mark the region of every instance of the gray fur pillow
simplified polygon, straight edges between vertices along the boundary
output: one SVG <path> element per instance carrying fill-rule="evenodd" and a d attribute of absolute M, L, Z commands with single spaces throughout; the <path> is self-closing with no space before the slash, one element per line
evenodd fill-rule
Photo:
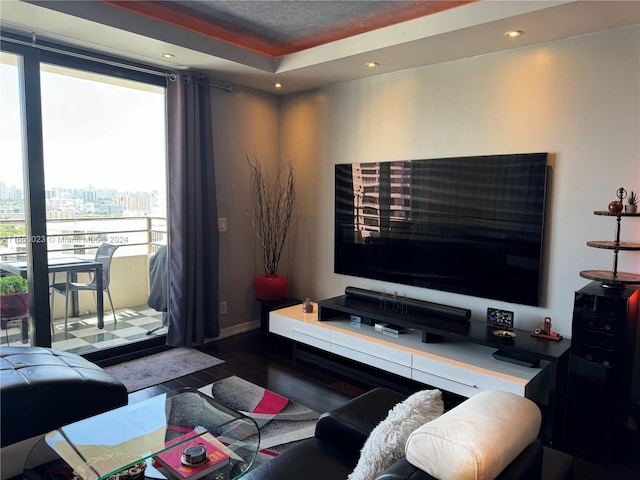
<path fill-rule="evenodd" d="M 353 472 L 349 475 L 348 480 L 373 480 L 383 473 L 394 462 L 405 455 L 405 445 L 410 434 L 420 426 L 442 415 L 444 408 L 440 389 L 419 391 L 393 407 L 386 418 L 375 427 L 362 448 L 359 460 Z"/>

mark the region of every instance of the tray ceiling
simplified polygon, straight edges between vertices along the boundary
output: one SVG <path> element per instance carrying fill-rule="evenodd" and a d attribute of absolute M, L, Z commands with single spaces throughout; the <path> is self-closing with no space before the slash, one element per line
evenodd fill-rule
<path fill-rule="evenodd" d="M 281 94 L 311 89 L 325 85 L 544 43 L 607 30 L 640 24 L 640 1 L 593 0 L 549 1 L 541 0 L 423 1 L 315 0 L 213 1 L 198 0 L 146 1 L 0 0 L 0 30 L 52 41 L 144 63 L 170 71 L 193 69 L 203 72 L 219 83 L 247 86 Z M 504 37 L 505 31 L 523 30 L 523 35 L 514 40 Z M 375 69 L 365 68 L 366 62 L 377 62 Z M 275 91 L 275 82 L 281 83 L 283 87 Z"/>
<path fill-rule="evenodd" d="M 105 3 L 133 13 L 155 19 L 177 27 L 274 57 L 290 54 L 349 37 L 471 3 L 478 0 L 445 1 L 363 0 L 354 1 L 320 0 L 292 1 L 288 0 L 244 1 L 240 0 L 228 1 L 195 0 L 161 1 L 140 1 L 104 0 Z"/>

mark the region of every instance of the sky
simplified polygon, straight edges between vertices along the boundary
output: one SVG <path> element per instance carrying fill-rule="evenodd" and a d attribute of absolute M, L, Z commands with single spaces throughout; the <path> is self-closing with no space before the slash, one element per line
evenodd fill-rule
<path fill-rule="evenodd" d="M 84 188 L 90 185 L 96 188 L 112 188 L 122 191 L 138 191 L 165 190 L 165 108 L 164 89 L 128 82 L 126 87 L 121 81 L 112 82 L 96 81 L 100 76 L 72 75 L 62 74 L 60 69 L 49 69 L 44 66 L 41 77 L 45 174 L 46 188 L 59 187 Z M 22 187 L 22 166 L 21 125 L 18 98 L 18 67 L 2 62 L 0 66 L 0 182 Z"/>

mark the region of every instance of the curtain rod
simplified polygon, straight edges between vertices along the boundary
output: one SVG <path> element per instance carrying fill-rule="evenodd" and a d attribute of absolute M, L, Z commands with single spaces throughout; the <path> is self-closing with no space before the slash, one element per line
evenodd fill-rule
<path fill-rule="evenodd" d="M 144 73 L 165 77 L 171 81 L 175 81 L 178 76 L 174 73 L 169 73 L 128 64 L 122 63 L 69 51 L 64 50 L 35 43 L 37 39 L 35 33 L 32 33 L 32 43 L 17 39 L 0 35 L 0 40 L 21 45 L 40 49 L 51 52 L 70 56 L 86 60 L 95 61 L 113 66 L 132 70 Z M 210 87 L 215 88 L 219 88 L 231 93 L 232 87 L 228 86 L 213 84 L 210 83 Z"/>
<path fill-rule="evenodd" d="M 233 90 L 231 86 L 220 85 L 218 84 L 209 83 L 209 85 L 211 88 L 215 88 L 224 90 L 228 92 L 229 94 Z"/>
<path fill-rule="evenodd" d="M 86 60 L 95 61 L 105 64 L 117 67 L 124 68 L 144 73 L 165 77 L 172 81 L 175 81 L 177 77 L 175 73 L 168 73 L 136 66 L 100 58 L 60 49 L 36 43 L 36 34 L 32 32 L 32 41 L 30 44 L 29 42 L 0 35 L 0 40 L 25 46 L 36 48 L 43 50 Z"/>

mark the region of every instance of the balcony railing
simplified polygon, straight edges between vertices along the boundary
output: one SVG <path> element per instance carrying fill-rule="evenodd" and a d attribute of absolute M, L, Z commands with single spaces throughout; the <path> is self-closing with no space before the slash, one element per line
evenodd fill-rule
<path fill-rule="evenodd" d="M 111 243 L 119 246 L 112 264 L 110 289 L 116 310 L 146 304 L 149 293 L 149 257 L 161 246 L 167 244 L 167 220 L 163 217 L 90 217 L 92 218 L 52 219 L 47 221 L 47 249 L 49 257 L 79 255 L 93 256 L 101 243 Z M 25 235 L 15 235 L 16 226 L 24 231 L 24 221 L 15 220 L 0 220 L 0 261 L 11 261 L 26 259 L 27 241 L 37 241 L 40 239 L 30 239 Z M 82 291 L 79 295 L 81 305 L 80 313 L 95 313 L 95 301 L 90 294 Z M 52 317 L 56 320 L 64 318 L 64 302 L 57 302 Z M 106 313 L 105 320 L 109 321 L 110 316 Z"/>
<path fill-rule="evenodd" d="M 25 259 L 26 254 L 26 245 L 28 241 L 46 241 L 48 245 L 47 249 L 49 256 L 56 256 L 74 254 L 90 254 L 103 243 L 111 243 L 119 246 L 119 255 L 129 255 L 152 254 L 162 245 L 167 244 L 167 222 L 165 217 L 92 217 L 68 219 L 47 220 L 47 235 L 45 239 L 29 239 L 25 234 L 15 235 L 10 234 L 18 229 L 24 230 L 24 220 L 0 220 L 0 261 L 8 261 Z"/>

